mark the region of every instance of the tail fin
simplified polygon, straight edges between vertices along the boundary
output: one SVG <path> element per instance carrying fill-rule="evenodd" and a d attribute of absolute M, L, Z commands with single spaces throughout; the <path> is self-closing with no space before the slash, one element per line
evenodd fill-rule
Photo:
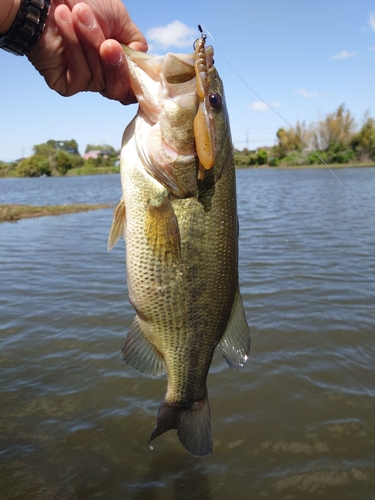
<path fill-rule="evenodd" d="M 164 401 L 160 406 L 157 417 L 157 424 L 150 438 L 149 442 L 170 429 L 177 429 L 177 434 L 184 448 L 193 456 L 205 456 L 212 453 L 212 436 L 210 422 L 210 413 L 208 397 L 207 394 L 203 399 L 199 400 L 188 406 L 168 403 Z"/>

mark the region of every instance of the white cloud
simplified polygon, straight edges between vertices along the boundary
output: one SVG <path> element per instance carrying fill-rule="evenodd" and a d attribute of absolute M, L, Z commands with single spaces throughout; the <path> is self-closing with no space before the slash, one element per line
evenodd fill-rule
<path fill-rule="evenodd" d="M 155 27 L 148 30 L 146 34 L 146 38 L 150 43 L 150 45 L 155 45 L 159 48 L 165 49 L 169 47 L 185 47 L 190 46 L 192 49 L 193 42 L 200 36 L 196 29 L 191 28 L 179 21 L 176 20 L 165 26 Z"/>
<path fill-rule="evenodd" d="M 297 89 L 293 92 L 296 94 L 299 94 L 306 98 L 310 98 L 314 97 L 318 95 L 318 93 L 319 92 L 315 91 L 310 92 L 305 89 L 307 88 L 302 87 Z"/>
<path fill-rule="evenodd" d="M 375 46 L 371 47 L 370 46 L 370 51 L 375 51 Z"/>
<path fill-rule="evenodd" d="M 333 56 L 332 59 L 343 59 L 355 56 L 358 53 L 354 51 L 353 52 L 349 52 L 345 50 L 342 51 L 342 52 Z"/>
<path fill-rule="evenodd" d="M 271 108 L 275 108 L 283 106 L 282 105 L 282 103 L 274 101 L 269 105 L 262 101 L 256 101 L 248 106 L 247 105 L 248 109 L 255 111 L 267 111 Z"/>
<path fill-rule="evenodd" d="M 375 14 L 373 13 L 371 13 L 369 19 L 369 24 L 371 29 L 375 32 Z"/>

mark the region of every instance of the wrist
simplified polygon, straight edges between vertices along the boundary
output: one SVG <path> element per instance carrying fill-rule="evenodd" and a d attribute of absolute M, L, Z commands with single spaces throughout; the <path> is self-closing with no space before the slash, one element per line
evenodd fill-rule
<path fill-rule="evenodd" d="M 50 8 L 50 4 L 51 0 L 14 0 L 19 2 L 18 9 L 14 19 L 12 20 L 13 12 L 13 3 L 11 9 L 7 12 L 5 21 L 2 22 L 2 26 L 6 26 L 12 21 L 9 29 L 3 33 L 0 32 L 0 48 L 17 55 L 25 55 L 34 47 L 43 32 Z"/>
<path fill-rule="evenodd" d="M 6 33 L 12 25 L 17 15 L 20 5 L 20 0 L 3 0 L 1 9 L 0 14 L 0 34 Z"/>

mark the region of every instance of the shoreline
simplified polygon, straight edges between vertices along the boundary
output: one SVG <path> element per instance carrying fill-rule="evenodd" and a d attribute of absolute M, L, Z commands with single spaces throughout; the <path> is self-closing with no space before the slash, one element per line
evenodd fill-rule
<path fill-rule="evenodd" d="M 345 168 L 360 168 L 375 167 L 375 162 L 365 162 L 361 163 L 357 162 L 355 163 L 351 163 L 323 164 L 323 163 L 307 165 L 289 165 L 283 164 L 275 166 L 265 165 L 235 165 L 235 169 L 267 169 L 281 170 L 318 169 L 326 168 L 330 169 Z M 85 169 L 79 168 L 70 170 L 66 175 L 60 176 L 45 176 L 48 177 L 71 177 L 80 176 L 97 175 L 120 174 L 120 168 L 108 167 L 109 168 L 91 169 Z M 21 177 L 9 175 L 10 176 L 0 176 L 0 181 L 3 179 L 29 179 L 33 177 Z"/>
<path fill-rule="evenodd" d="M 258 165 L 236 166 L 236 169 L 266 169 L 283 170 L 314 169 L 321 169 L 328 168 L 326 169 L 349 168 L 362 168 L 375 167 L 375 162 L 367 162 L 365 163 L 359 163 L 331 164 L 327 164 L 319 163 L 321 164 L 301 165 L 280 165 L 276 166 L 264 165 Z"/>
<path fill-rule="evenodd" d="M 21 219 L 69 214 L 76 213 L 105 208 L 109 208 L 113 205 L 107 204 L 98 204 L 94 205 L 86 204 L 58 205 L 51 205 L 39 206 L 15 204 L 0 204 L 0 222 L 16 222 Z"/>

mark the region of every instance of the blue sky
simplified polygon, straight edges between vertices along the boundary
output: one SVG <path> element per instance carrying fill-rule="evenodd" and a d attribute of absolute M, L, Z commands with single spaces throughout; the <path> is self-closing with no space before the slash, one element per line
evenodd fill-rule
<path fill-rule="evenodd" d="M 146 36 L 154 53 L 179 52 L 191 52 L 193 40 L 198 37 L 197 24 L 204 25 L 214 38 L 215 63 L 224 82 L 234 145 L 240 149 L 274 144 L 278 127 L 286 126 L 280 117 L 265 106 L 261 99 L 272 105 L 293 127 L 297 121 L 315 122 L 337 109 L 344 102 L 360 126 L 366 111 L 375 118 L 375 0 L 231 0 L 178 2 L 170 0 L 147 1 L 139 2 L 129 0 L 125 4 L 134 21 Z M 9 161 L 31 154 L 33 145 L 45 142 L 50 139 L 61 140 L 76 139 L 82 154 L 88 143 L 100 144 L 105 143 L 119 149 L 123 130 L 136 112 L 136 105 L 126 107 L 95 94 L 85 93 L 65 99 L 49 89 L 27 59 L 13 56 L 0 49 L 0 81 L 1 109 L 0 160 Z"/>

